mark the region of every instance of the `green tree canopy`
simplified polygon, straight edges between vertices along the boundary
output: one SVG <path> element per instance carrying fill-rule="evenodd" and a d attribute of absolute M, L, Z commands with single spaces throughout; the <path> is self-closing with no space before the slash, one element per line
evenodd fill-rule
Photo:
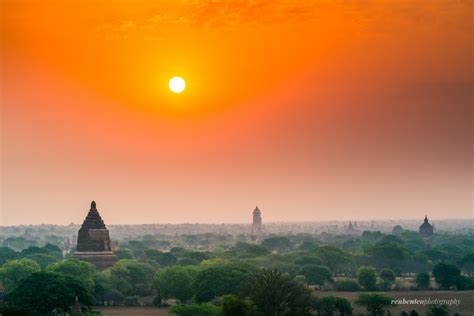
<path fill-rule="evenodd" d="M 0 269 L 0 280 L 3 284 L 5 288 L 6 292 L 12 291 L 20 282 L 36 272 L 39 272 L 41 269 L 40 265 L 36 262 L 30 259 L 22 259 L 9 261 L 3 265 Z"/>
<path fill-rule="evenodd" d="M 308 284 L 317 285 L 321 286 L 328 282 L 332 282 L 332 275 L 330 270 L 326 267 L 318 265 L 306 265 L 301 268 L 299 274 L 304 276 L 306 281 Z"/>
<path fill-rule="evenodd" d="M 233 252 L 238 256 L 248 258 L 252 257 L 263 256 L 269 254 L 269 250 L 266 248 L 259 245 L 252 244 L 243 242 L 237 242 L 236 245 L 230 250 Z"/>
<path fill-rule="evenodd" d="M 384 295 L 378 294 L 361 294 L 355 302 L 356 304 L 361 306 L 365 306 L 370 316 L 384 316 L 387 306 L 391 306 L 391 298 Z"/>
<path fill-rule="evenodd" d="M 474 253 L 471 253 L 466 255 L 460 260 L 458 261 L 459 265 L 462 269 L 464 271 L 470 276 L 474 276 Z"/>
<path fill-rule="evenodd" d="M 375 289 L 376 284 L 377 280 L 377 274 L 375 268 L 371 267 L 362 267 L 358 269 L 357 274 L 358 283 L 364 288 L 367 290 L 371 290 Z"/>
<path fill-rule="evenodd" d="M 17 258 L 18 257 L 18 253 L 12 249 L 8 247 L 0 247 L 0 265 L 2 265 L 9 260 L 12 260 Z"/>
<path fill-rule="evenodd" d="M 262 241 L 261 245 L 265 248 L 270 251 L 275 251 L 281 253 L 281 252 L 285 252 L 291 249 L 292 245 L 290 240 L 286 237 L 282 236 L 276 236 L 274 237 L 269 237 Z"/>
<path fill-rule="evenodd" d="M 55 272 L 64 275 L 68 275 L 74 277 L 80 277 L 90 289 L 94 289 L 94 275 L 96 271 L 95 267 L 90 263 L 85 261 L 74 259 L 68 259 L 58 262 L 52 264 L 47 267 L 47 271 Z"/>
<path fill-rule="evenodd" d="M 134 259 L 134 256 L 132 250 L 125 248 L 122 248 L 118 249 L 114 252 L 118 259 Z"/>
<path fill-rule="evenodd" d="M 256 304 L 258 311 L 264 315 L 281 316 L 303 316 L 310 315 L 311 298 L 310 293 L 304 286 L 287 276 L 276 270 L 263 269 L 255 272 L 243 285 L 241 295 L 248 297 Z"/>
<path fill-rule="evenodd" d="M 57 262 L 60 260 L 58 258 L 50 254 L 39 253 L 35 253 L 27 256 L 24 258 L 30 259 L 36 262 L 40 265 L 42 269 L 44 269 L 49 265 L 53 263 Z"/>
<path fill-rule="evenodd" d="M 110 278 L 110 280 L 114 288 L 118 289 L 122 294 L 130 296 L 137 295 L 150 295 L 154 280 L 153 277 L 155 270 L 150 264 L 136 261 L 134 260 L 123 259 L 118 261 L 116 264 L 106 270 L 105 272 Z"/>
<path fill-rule="evenodd" d="M 175 305 L 170 308 L 169 314 L 173 316 L 216 316 L 220 315 L 220 308 L 212 304 L 207 303 L 203 304 L 179 304 Z"/>
<path fill-rule="evenodd" d="M 216 264 L 212 265 L 204 266 L 201 271 L 198 272 L 194 281 L 193 286 L 195 293 L 195 298 L 197 302 L 206 302 L 211 300 L 216 297 L 228 294 L 237 294 L 241 284 L 248 276 L 248 270 L 231 265 L 222 265 Z"/>
<path fill-rule="evenodd" d="M 165 267 L 170 266 L 176 264 L 177 260 L 176 256 L 170 252 L 164 252 L 154 249 L 146 249 L 145 252 L 146 258 L 157 263 L 162 267 Z"/>
<path fill-rule="evenodd" d="M 434 267 L 432 272 L 436 282 L 440 285 L 439 286 L 446 289 L 456 285 L 460 278 L 460 269 L 455 265 L 444 263 L 437 263 Z"/>
<path fill-rule="evenodd" d="M 449 315 L 449 311 L 447 306 L 445 305 L 430 305 L 428 308 L 427 315 L 430 316 L 447 316 Z"/>
<path fill-rule="evenodd" d="M 416 275 L 415 282 L 416 286 L 421 289 L 426 289 L 429 287 L 430 283 L 430 278 L 429 274 L 425 272 L 421 272 Z"/>
<path fill-rule="evenodd" d="M 343 266 L 350 262 L 351 256 L 344 251 L 338 248 L 330 246 L 324 246 L 318 248 L 313 252 L 317 258 L 321 260 L 322 265 L 329 267 L 332 271 L 336 272 L 340 270 Z"/>
<path fill-rule="evenodd" d="M 176 298 L 178 300 L 183 303 L 192 298 L 194 293 L 192 285 L 197 274 L 197 270 L 195 267 L 185 266 L 175 266 L 166 268 L 159 271 L 156 276 L 156 286 L 162 299 Z"/>
<path fill-rule="evenodd" d="M 226 295 L 222 297 L 221 302 L 222 316 L 257 316 L 257 309 L 254 302 L 248 299 L 242 299 L 234 295 Z"/>
<path fill-rule="evenodd" d="M 29 308 L 42 315 L 47 314 L 56 309 L 66 313 L 74 303 L 77 296 L 81 304 L 92 305 L 94 301 L 92 293 L 84 284 L 80 279 L 52 272 L 36 272 L 20 282 L 20 283 L 7 297 L 9 304 L 16 306 Z"/>
<path fill-rule="evenodd" d="M 390 269 L 382 269 L 384 270 L 380 271 L 379 275 L 383 282 L 382 286 L 386 289 L 395 282 L 396 276 L 395 278 L 395 273 Z"/>
<path fill-rule="evenodd" d="M 315 307 L 317 311 L 319 316 L 333 316 L 337 310 L 340 316 L 352 315 L 352 307 L 350 303 L 347 299 L 340 297 L 333 296 L 329 295 L 330 296 L 325 296 L 317 300 Z"/>

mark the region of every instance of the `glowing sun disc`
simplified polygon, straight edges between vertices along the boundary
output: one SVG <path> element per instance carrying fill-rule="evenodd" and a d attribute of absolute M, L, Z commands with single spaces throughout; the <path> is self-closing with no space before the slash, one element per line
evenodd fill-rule
<path fill-rule="evenodd" d="M 176 93 L 180 93 L 185 90 L 186 85 L 185 80 L 182 78 L 178 76 L 171 78 L 169 82 L 169 88 L 172 92 Z"/>

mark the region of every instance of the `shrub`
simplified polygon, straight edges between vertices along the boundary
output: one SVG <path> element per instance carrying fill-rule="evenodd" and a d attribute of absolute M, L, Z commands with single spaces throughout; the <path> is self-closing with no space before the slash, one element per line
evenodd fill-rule
<path fill-rule="evenodd" d="M 342 280 L 337 280 L 335 283 L 335 290 L 338 291 L 356 292 L 361 290 L 361 288 L 357 281 L 352 279 L 346 279 Z"/>

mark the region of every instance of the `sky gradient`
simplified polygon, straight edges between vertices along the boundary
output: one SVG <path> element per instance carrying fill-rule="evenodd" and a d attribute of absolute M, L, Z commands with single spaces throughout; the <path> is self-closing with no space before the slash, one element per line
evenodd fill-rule
<path fill-rule="evenodd" d="M 106 224 L 205 222 L 251 222 L 251 210 L 258 204 L 265 221 L 289 221 L 343 219 L 423 218 L 426 213 L 433 219 L 473 217 L 473 102 L 472 1 L 203 1 L 112 1 L 5 0 L 0 3 L 1 28 L 1 225 L 82 222 L 91 200 L 95 199 Z M 184 93 L 177 95 L 168 91 L 168 80 L 178 74 L 188 83 Z"/>

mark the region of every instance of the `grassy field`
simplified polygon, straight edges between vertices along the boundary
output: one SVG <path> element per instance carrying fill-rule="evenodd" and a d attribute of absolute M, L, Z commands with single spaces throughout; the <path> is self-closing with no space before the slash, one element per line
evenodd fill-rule
<path fill-rule="evenodd" d="M 451 316 L 456 312 L 463 316 L 470 316 L 474 315 L 474 291 L 465 291 L 461 292 L 451 291 L 395 291 L 391 292 L 381 292 L 394 299 L 429 299 L 457 299 L 462 302 L 457 306 L 454 305 L 449 307 Z M 131 307 L 101 307 L 95 309 L 100 311 L 107 316 L 163 316 L 167 315 L 168 308 Z M 353 306 L 354 310 L 354 315 L 366 315 L 366 310 L 362 307 L 358 306 L 354 303 L 358 296 L 362 292 L 315 292 L 318 297 L 329 295 L 341 296 L 349 300 Z M 403 311 L 409 312 L 414 309 L 422 316 L 426 315 L 427 306 L 417 305 L 397 305 L 389 308 L 391 316 L 398 316 Z"/>

